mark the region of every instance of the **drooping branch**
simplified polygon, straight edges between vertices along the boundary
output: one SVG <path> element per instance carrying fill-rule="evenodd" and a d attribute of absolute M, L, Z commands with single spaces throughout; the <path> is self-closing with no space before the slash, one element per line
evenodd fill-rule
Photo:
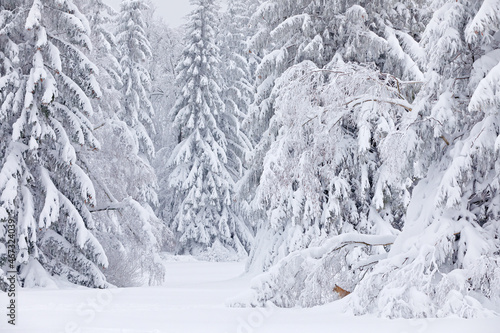
<path fill-rule="evenodd" d="M 320 258 L 327 254 L 337 251 L 349 245 L 359 244 L 365 246 L 388 246 L 393 244 L 396 238 L 396 235 L 370 235 L 362 234 L 348 233 L 335 236 L 330 239 L 321 246 L 316 248 L 309 249 L 310 255 L 316 258 Z"/>
<path fill-rule="evenodd" d="M 368 246 L 388 246 L 393 244 L 392 242 L 388 243 L 379 243 L 381 244 L 374 243 L 370 243 L 362 241 L 348 241 L 342 243 L 337 247 L 333 249 L 328 253 L 331 253 L 337 251 L 349 245 L 356 244 L 358 244 Z"/>
<path fill-rule="evenodd" d="M 411 113 L 412 109 L 411 105 L 406 103 L 405 104 L 403 100 L 385 99 L 380 99 L 368 97 L 364 98 L 358 98 L 351 101 L 345 104 L 345 106 L 349 106 L 354 107 L 364 103 L 371 102 L 387 103 L 390 104 L 402 107 Z"/>
<path fill-rule="evenodd" d="M 97 206 L 89 209 L 90 212 L 92 213 L 105 211 L 116 210 L 120 210 L 124 208 L 124 204 L 122 203 L 110 203 L 106 205 Z"/>

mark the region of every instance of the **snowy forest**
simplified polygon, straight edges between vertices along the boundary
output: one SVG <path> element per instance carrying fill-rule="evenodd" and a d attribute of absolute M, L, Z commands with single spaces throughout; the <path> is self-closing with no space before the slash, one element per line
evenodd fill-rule
<path fill-rule="evenodd" d="M 147 0 L 123 0 L 118 12 L 103 0 L 0 0 L 0 294 L 8 292 L 10 271 L 16 271 L 18 289 L 51 288 L 72 285 L 98 289 L 162 285 L 168 270 L 163 263 L 165 256 L 188 256 L 206 262 L 245 262 L 245 274 L 254 276 L 248 290 L 227 302 L 230 307 L 308 308 L 342 300 L 350 314 L 391 318 L 496 317 L 500 312 L 500 0 L 190 0 L 193 8 L 184 25 L 174 29 L 155 15 L 155 5 Z"/>

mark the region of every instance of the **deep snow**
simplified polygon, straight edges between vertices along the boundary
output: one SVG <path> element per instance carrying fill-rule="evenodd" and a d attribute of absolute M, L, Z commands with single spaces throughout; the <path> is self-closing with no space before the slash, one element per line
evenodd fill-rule
<path fill-rule="evenodd" d="M 342 308 L 346 299 L 328 305 L 309 309 L 296 308 L 286 309 L 271 307 L 266 309 L 248 308 L 231 308 L 226 306 L 227 300 L 246 290 L 250 284 L 251 277 L 242 275 L 244 268 L 244 263 L 222 263 L 202 262 L 189 258 L 171 258 L 166 262 L 167 276 L 163 286 L 106 290 L 75 288 L 53 290 L 39 289 L 18 290 L 17 327 L 12 329 L 6 320 L 6 294 L 0 294 L 0 302 L 3 314 L 0 323 L 0 332 L 47 333 L 67 333 L 71 332 L 92 333 L 190 333 L 194 332 L 207 333 L 251 333 L 260 332 L 276 333 L 283 332 L 290 333 L 299 332 L 303 333 L 338 332 L 429 333 L 464 332 L 499 333 L 500 318 L 469 320 L 454 319 L 424 320 L 389 320 L 370 317 L 356 317 L 343 313 Z"/>

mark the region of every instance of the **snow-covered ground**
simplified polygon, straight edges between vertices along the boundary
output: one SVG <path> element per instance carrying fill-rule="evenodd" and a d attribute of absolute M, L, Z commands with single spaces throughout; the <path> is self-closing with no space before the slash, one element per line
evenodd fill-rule
<path fill-rule="evenodd" d="M 167 276 L 163 286 L 151 288 L 134 288 L 107 290 L 98 290 L 79 288 L 56 290 L 32 289 L 19 291 L 17 314 L 18 325 L 13 329 L 6 324 L 6 314 L 1 315 L 0 332 L 53 333 L 187 333 L 195 332 L 206 333 L 254 333 L 258 332 L 279 333 L 362 332 L 405 333 L 451 332 L 456 333 L 464 332 L 498 333 L 500 329 L 500 318 L 475 320 L 448 319 L 432 320 L 388 320 L 369 317 L 353 317 L 342 312 L 343 301 L 309 309 L 294 308 L 284 309 L 272 307 L 266 309 L 244 308 L 231 308 L 226 306 L 226 301 L 249 287 L 250 277 L 242 275 L 244 263 L 219 263 L 201 262 L 185 258 L 176 261 L 171 258 L 167 263 Z M 6 295 L 2 293 L 0 301 L 2 311 L 6 313 Z"/>

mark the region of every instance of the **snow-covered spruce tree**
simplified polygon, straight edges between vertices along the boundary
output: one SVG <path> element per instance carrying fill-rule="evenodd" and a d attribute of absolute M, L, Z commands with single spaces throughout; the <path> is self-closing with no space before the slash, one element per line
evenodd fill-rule
<path fill-rule="evenodd" d="M 17 268 L 20 283 L 25 286 L 47 286 L 55 284 L 50 276 L 58 276 L 73 283 L 94 287 L 106 287 L 107 283 L 99 267 L 107 267 L 107 260 L 102 247 L 95 237 L 95 225 L 89 210 L 96 204 L 94 188 L 86 170 L 82 169 L 78 156 L 82 151 L 99 149 L 99 144 L 93 134 L 92 125 L 87 118 L 94 112 L 89 97 L 101 97 L 101 92 L 94 75 L 99 71 L 81 50 L 91 48 L 89 36 L 90 30 L 88 22 L 72 1 L 35 0 L 31 1 L 14 0 L 0 2 L 0 124 L 1 134 L 0 173 L 0 237 L 1 241 L 0 262 L 2 279 L 7 268 L 5 260 L 6 224 L 11 221 L 16 224 Z"/>
<path fill-rule="evenodd" d="M 260 27 L 250 43 L 251 51 L 262 55 L 262 60 L 257 70 L 257 93 L 251 111 L 253 126 L 252 136 L 258 143 L 255 150 L 253 163 L 245 178 L 256 188 L 261 181 L 265 157 L 279 133 L 280 126 L 270 126 L 276 109 L 274 89 L 275 81 L 287 68 L 304 60 L 310 60 L 321 68 L 335 57 L 358 62 L 374 63 L 380 70 L 394 75 L 394 84 L 398 83 L 397 78 L 404 80 L 421 80 L 423 76 L 416 61 L 420 55 L 413 37 L 414 33 L 413 2 L 379 1 L 368 1 L 353 5 L 347 1 L 334 1 L 330 2 L 307 0 L 287 2 L 268 0 L 261 5 L 251 20 Z M 256 245 L 250 254 L 249 267 L 259 270 L 265 269 L 290 252 L 308 246 L 310 239 L 305 235 L 301 241 L 295 240 L 292 246 L 274 244 L 275 251 L 268 250 L 270 240 L 282 239 L 273 235 L 283 233 L 272 227 L 267 216 L 257 213 L 268 212 L 269 207 L 256 198 L 250 204 L 256 216 L 261 216 L 261 229 L 256 238 Z M 405 208 L 403 197 L 394 200 L 394 204 L 401 204 L 396 215 L 388 217 L 395 227 L 400 228 L 401 218 Z M 412 85 L 400 90 L 403 98 L 411 101 L 419 85 Z M 273 252 L 264 261 L 261 252 Z M 398 25 L 392 25 L 390 20 L 398 21 Z M 359 190 L 356 195 L 364 196 Z"/>
<path fill-rule="evenodd" d="M 406 182 L 387 183 L 387 178 L 391 177 L 391 170 L 382 168 L 383 156 L 381 149 L 387 134 L 395 130 L 400 117 L 411 110 L 411 106 L 400 91 L 406 86 L 394 77 L 380 72 L 373 67 L 352 64 L 336 59 L 322 70 L 308 60 L 288 69 L 277 81 L 273 92 L 276 109 L 269 128 L 278 133 L 265 158 L 263 172 L 255 198 L 266 205 L 270 230 L 275 230 L 259 237 L 258 251 L 254 252 L 264 267 L 277 256 L 285 257 L 268 270 L 254 285 L 255 297 L 249 301 L 253 304 L 264 304 L 269 300 L 280 306 L 311 306 L 334 300 L 339 296 L 331 291 L 337 283 L 350 290 L 359 282 L 373 264 L 387 255 L 384 246 L 393 242 L 398 232 L 391 224 L 405 213 L 401 210 L 410 196 Z M 310 249 L 287 254 L 305 247 Z"/>
<path fill-rule="evenodd" d="M 463 317 L 477 317 L 491 315 L 487 305 L 500 300 L 500 274 L 499 173 L 498 155 L 500 127 L 498 90 L 500 58 L 498 31 L 500 27 L 500 4 L 499 0 L 461 1 L 434 1 L 431 8 L 434 14 L 423 35 L 420 45 L 425 55 L 426 83 L 416 98 L 414 110 L 402 120 L 402 132 L 394 134 L 394 141 L 405 146 L 404 150 L 393 149 L 400 170 L 420 180 L 414 190 L 406 216 L 404 228 L 392 247 L 387 259 L 380 262 L 358 285 L 350 302 L 357 314 L 373 312 L 383 316 L 411 318 L 456 315 Z"/>
<path fill-rule="evenodd" d="M 252 236 L 246 225 L 234 212 L 233 192 L 234 182 L 230 159 L 235 155 L 229 141 L 228 135 L 239 135 L 236 128 L 227 128 L 233 124 L 226 122 L 231 115 L 227 114 L 221 96 L 219 65 L 220 59 L 219 50 L 215 43 L 215 28 L 218 6 L 214 0 L 195 0 L 191 3 L 196 7 L 190 15 L 187 34 L 186 47 L 178 67 L 179 73 L 177 81 L 181 88 L 181 94 L 173 110 L 175 117 L 174 127 L 178 135 L 178 144 L 174 150 L 169 163 L 174 166 L 170 179 L 170 184 L 175 190 L 171 207 L 177 213 L 170 225 L 178 234 L 177 252 L 195 254 L 206 251 L 216 254 L 220 250 L 226 253 L 220 255 L 228 256 L 235 252 L 239 255 L 245 254 L 250 245 Z M 226 133 L 229 129 L 234 133 Z"/>
<path fill-rule="evenodd" d="M 144 0 L 123 0 L 121 4 L 121 8 L 118 21 L 117 38 L 117 43 L 120 53 L 120 62 L 122 69 L 122 76 L 123 86 L 122 91 L 124 98 L 122 103 L 123 109 L 118 115 L 120 119 L 124 120 L 131 129 L 135 131 L 135 134 L 139 142 L 140 152 L 150 161 L 154 158 L 155 154 L 154 145 L 150 137 L 155 135 L 154 125 L 152 120 L 154 116 L 154 110 L 150 100 L 149 94 L 151 86 L 151 79 L 146 67 L 146 62 L 152 56 L 151 47 L 146 35 L 145 28 L 146 25 L 143 19 L 142 11 L 148 8 Z"/>
<path fill-rule="evenodd" d="M 152 94 L 151 101 L 155 110 L 155 116 L 154 121 L 156 129 L 156 135 L 154 138 L 154 143 L 157 150 L 156 157 L 153 163 L 158 179 L 159 190 L 158 191 L 158 200 L 159 204 L 156 208 L 157 216 L 164 221 L 171 221 L 174 213 L 169 206 L 173 194 L 172 189 L 169 185 L 169 178 L 172 168 L 168 166 L 168 161 L 177 143 L 178 138 L 172 128 L 173 124 L 173 116 L 171 111 L 176 101 L 179 96 L 180 90 L 176 83 L 177 71 L 177 64 L 181 56 L 183 47 L 182 31 L 181 28 L 173 29 L 169 27 L 161 20 L 152 18 L 149 22 L 147 29 L 148 38 L 151 42 L 153 57 L 157 61 L 151 61 L 148 69 L 151 74 L 152 82 Z"/>
<path fill-rule="evenodd" d="M 122 70 L 118 60 L 119 55 L 112 29 L 116 18 L 116 13 L 101 0 L 82 1 L 81 8 L 89 20 L 92 32 L 91 37 L 94 48 L 89 56 L 100 70 L 96 77 L 102 88 L 102 98 L 93 101 L 94 109 L 100 110 L 90 118 L 95 125 L 95 134 L 103 147 L 97 152 L 82 154 L 81 159 L 95 185 L 97 199 L 99 204 L 91 210 L 96 224 L 96 236 L 103 245 L 109 260 L 109 266 L 104 272 L 108 282 L 121 286 L 127 286 L 145 283 L 154 284 L 161 282 L 164 275 L 163 266 L 160 262 L 159 254 L 163 244 L 172 239 L 163 223 L 154 214 L 149 203 L 156 201 L 154 187 L 156 180 L 154 171 L 147 161 L 141 158 L 134 130 L 116 116 L 122 109 L 122 85 L 121 76 Z"/>
<path fill-rule="evenodd" d="M 242 177 L 249 163 L 252 144 L 245 133 L 249 126 L 248 119 L 248 110 L 254 95 L 252 66 L 255 62 L 252 54 L 248 52 L 247 40 L 250 36 L 249 24 L 252 1 L 232 0 L 227 3 L 227 10 L 223 17 L 217 39 L 220 46 L 221 62 L 220 70 L 222 78 L 222 98 L 225 104 L 225 115 L 222 126 L 229 145 L 228 154 L 229 170 L 233 172 L 232 177 L 239 182 L 236 191 L 237 208 L 243 215 L 250 212 L 239 204 L 246 203 L 246 200 L 240 200 L 238 196 L 247 196 L 248 182 Z M 250 220 L 252 214 L 246 214 Z M 243 187 L 238 189 L 239 184 Z"/>

